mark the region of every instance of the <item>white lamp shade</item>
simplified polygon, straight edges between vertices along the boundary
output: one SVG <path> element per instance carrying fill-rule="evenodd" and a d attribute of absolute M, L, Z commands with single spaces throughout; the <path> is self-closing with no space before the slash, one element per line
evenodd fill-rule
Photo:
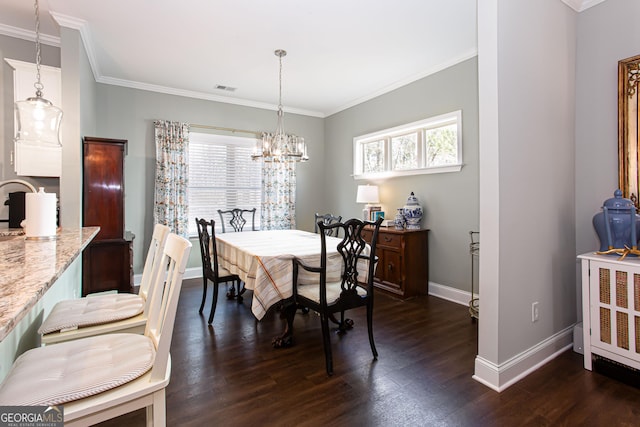
<path fill-rule="evenodd" d="M 379 190 L 378 186 L 374 185 L 359 185 L 357 191 L 357 203 L 365 203 L 369 204 L 374 203 L 379 203 Z"/>

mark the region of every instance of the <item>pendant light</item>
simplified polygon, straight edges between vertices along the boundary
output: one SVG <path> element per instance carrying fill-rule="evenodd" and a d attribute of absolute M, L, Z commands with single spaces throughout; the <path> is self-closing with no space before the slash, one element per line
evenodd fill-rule
<path fill-rule="evenodd" d="M 17 120 L 17 124 L 16 139 L 17 143 L 26 144 L 36 146 L 60 147 L 60 125 L 62 117 L 62 110 L 43 97 L 43 92 L 44 86 L 41 81 L 40 68 L 41 56 L 39 26 L 40 25 L 38 0 L 35 0 L 35 7 L 36 59 L 36 82 L 34 83 L 35 93 L 36 97 L 30 97 L 25 100 L 15 102 L 15 108 Z"/>
<path fill-rule="evenodd" d="M 261 158 L 266 162 L 304 162 L 308 161 L 307 148 L 304 138 L 293 135 L 287 135 L 284 130 L 284 126 L 283 122 L 284 114 L 282 104 L 282 59 L 287 53 L 285 50 L 279 49 L 273 52 L 279 59 L 279 101 L 277 115 L 277 124 L 275 133 L 265 133 L 261 141 L 258 142 L 251 157 L 254 161 Z"/>

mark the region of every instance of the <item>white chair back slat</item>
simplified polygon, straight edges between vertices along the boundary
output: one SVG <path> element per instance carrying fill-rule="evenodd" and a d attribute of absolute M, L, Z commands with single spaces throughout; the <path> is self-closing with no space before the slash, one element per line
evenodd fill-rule
<path fill-rule="evenodd" d="M 149 249 L 145 261 L 140 285 L 138 294 L 145 299 L 145 312 L 148 314 L 150 285 L 160 266 L 159 260 L 162 256 L 165 243 L 170 230 L 168 226 L 160 224 L 155 224 Z"/>
<path fill-rule="evenodd" d="M 167 238 L 160 264 L 167 268 L 161 268 L 155 276 L 154 290 L 152 294 L 145 333 L 154 343 L 156 347 L 156 356 L 150 379 L 155 380 L 164 377 L 168 363 L 169 351 L 180 292 L 184 274 L 192 245 L 188 240 L 170 232 Z"/>

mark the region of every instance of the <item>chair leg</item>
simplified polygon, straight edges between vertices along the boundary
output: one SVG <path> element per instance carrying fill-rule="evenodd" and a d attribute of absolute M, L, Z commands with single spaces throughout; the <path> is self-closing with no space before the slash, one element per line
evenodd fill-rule
<path fill-rule="evenodd" d="M 329 318 L 332 322 L 338 326 L 337 330 L 336 332 L 340 335 L 346 334 L 347 330 L 352 329 L 354 325 L 353 319 L 345 319 L 345 313 L 343 310 L 341 313 L 341 319 L 342 320 L 338 321 L 333 313 L 329 313 Z"/>
<path fill-rule="evenodd" d="M 378 354 L 377 350 L 375 346 L 372 327 L 372 318 L 373 308 L 372 304 L 367 304 L 367 319 L 368 335 L 371 348 L 374 358 L 374 360 L 377 360 Z"/>
<path fill-rule="evenodd" d="M 161 389 L 152 395 L 152 405 L 146 407 L 146 425 L 149 427 L 166 427 L 166 399 L 165 390 Z"/>
<path fill-rule="evenodd" d="M 240 280 L 237 280 L 236 282 L 237 288 L 237 292 L 236 296 L 237 302 L 238 304 L 242 303 L 243 299 L 242 295 L 246 290 L 244 284 L 245 283 Z"/>
<path fill-rule="evenodd" d="M 330 339 L 330 332 L 328 322 L 328 316 L 325 314 L 321 314 L 321 322 L 322 328 L 323 344 L 325 356 L 326 370 L 328 376 L 332 376 L 333 372 L 332 355 Z"/>
<path fill-rule="evenodd" d="M 206 300 L 207 290 L 207 280 L 206 276 L 203 275 L 203 292 L 202 301 L 199 310 L 199 314 L 202 314 L 204 306 Z"/>
<path fill-rule="evenodd" d="M 211 309 L 208 321 L 208 325 L 212 324 L 217 304 L 219 285 L 221 284 L 217 283 L 213 283 L 213 293 Z"/>
<path fill-rule="evenodd" d="M 227 299 L 234 299 L 236 296 L 235 284 L 234 286 L 233 282 L 231 286 L 227 288 L 227 291 L 226 295 Z"/>

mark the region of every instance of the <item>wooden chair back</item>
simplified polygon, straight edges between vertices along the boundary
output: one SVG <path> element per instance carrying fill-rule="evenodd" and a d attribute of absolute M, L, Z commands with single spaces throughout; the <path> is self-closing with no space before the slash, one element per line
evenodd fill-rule
<path fill-rule="evenodd" d="M 251 231 L 256 231 L 255 224 L 255 218 L 256 208 L 251 209 L 247 209 L 233 208 L 235 209 L 223 210 L 217 210 L 220 216 L 222 233 L 225 233 L 227 228 L 229 228 L 224 226 L 230 226 L 236 232 L 242 232 L 246 223 L 249 215 L 251 215 Z M 247 218 L 243 217 L 246 213 Z"/>
<path fill-rule="evenodd" d="M 213 220 L 208 221 L 204 219 L 196 219 L 202 263 L 203 272 L 203 276 L 217 284 L 218 275 L 217 248 L 215 244 L 215 221 Z"/>
<path fill-rule="evenodd" d="M 334 223 L 338 223 L 342 221 L 342 216 L 336 216 L 329 213 L 323 214 L 315 213 L 314 231 L 317 235 L 318 231 L 318 226 L 320 221 L 325 225 L 329 225 Z M 326 231 L 327 235 L 332 236 L 338 236 L 338 229 L 327 229 Z"/>
<path fill-rule="evenodd" d="M 321 305 L 327 306 L 326 295 L 327 242 L 325 236 L 331 236 L 327 232 L 340 230 L 343 235 L 341 242 L 337 245 L 337 249 L 343 260 L 341 283 L 341 298 L 334 304 L 341 306 L 340 311 L 362 305 L 364 299 L 358 296 L 357 287 L 366 287 L 368 296 L 373 296 L 373 282 L 377 260 L 376 253 L 376 245 L 379 229 L 382 219 L 380 218 L 374 223 L 353 218 L 341 223 L 335 223 L 327 225 L 319 221 L 319 225 L 321 237 L 321 268 L 325 273 L 320 275 L 320 291 Z M 367 226 L 374 227 L 371 244 L 367 243 L 362 236 L 362 230 Z M 365 278 L 359 277 L 363 274 L 367 274 Z"/>

